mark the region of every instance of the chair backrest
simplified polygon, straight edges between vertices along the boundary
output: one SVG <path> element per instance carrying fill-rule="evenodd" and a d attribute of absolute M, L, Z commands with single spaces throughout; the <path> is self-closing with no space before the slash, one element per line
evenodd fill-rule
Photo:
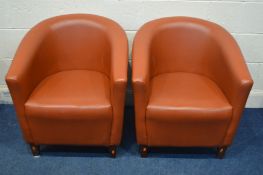
<path fill-rule="evenodd" d="M 210 23 L 208 22 L 199 21 L 198 19 L 184 17 L 178 18 L 165 19 L 166 21 L 157 25 L 153 34 L 151 42 L 150 51 L 151 72 L 153 76 L 164 73 L 177 72 L 188 72 L 209 75 L 211 71 L 211 66 L 213 67 L 214 63 L 218 62 L 221 56 L 222 56 L 220 48 L 214 36 L 213 30 L 209 27 Z"/>
<path fill-rule="evenodd" d="M 60 71 L 68 70 L 81 69 L 92 70 L 102 72 L 109 76 L 110 68 L 111 44 L 109 38 L 107 30 L 108 24 L 113 22 L 105 18 L 93 15 L 65 15 L 48 19 L 38 25 L 48 27 L 48 31 L 43 39 L 36 56 L 36 61 L 42 64 L 48 64 L 48 72 L 52 73 Z"/>

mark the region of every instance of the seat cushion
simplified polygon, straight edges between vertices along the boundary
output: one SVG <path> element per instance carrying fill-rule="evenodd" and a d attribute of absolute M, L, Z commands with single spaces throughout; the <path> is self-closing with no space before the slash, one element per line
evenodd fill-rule
<path fill-rule="evenodd" d="M 109 142 L 109 138 L 112 118 L 112 109 L 110 101 L 110 90 L 109 79 L 104 74 L 95 71 L 81 70 L 73 70 L 71 71 L 63 71 L 50 76 L 43 80 L 35 89 L 25 104 L 25 110 L 35 142 L 43 144 L 93 144 L 104 144 Z"/>
<path fill-rule="evenodd" d="M 146 112 L 146 126 L 149 140 L 149 144 L 155 145 L 176 146 L 210 146 L 220 144 L 223 138 L 232 115 L 232 107 L 218 86 L 212 81 L 204 76 L 191 73 L 177 72 L 179 73 L 168 73 L 159 75 L 153 78 L 151 84 L 151 93 Z"/>

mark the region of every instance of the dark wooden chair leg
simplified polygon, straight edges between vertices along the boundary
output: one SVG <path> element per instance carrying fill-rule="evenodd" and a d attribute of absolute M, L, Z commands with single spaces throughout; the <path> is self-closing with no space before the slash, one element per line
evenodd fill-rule
<path fill-rule="evenodd" d="M 40 154 L 40 146 L 38 145 L 30 144 L 31 151 L 33 156 L 39 156 Z"/>
<path fill-rule="evenodd" d="M 227 146 L 222 146 L 224 147 L 218 147 L 217 150 L 217 158 L 222 159 L 224 158 L 225 153 L 227 149 Z"/>
<path fill-rule="evenodd" d="M 112 158 L 115 158 L 117 153 L 117 147 L 115 146 L 111 146 L 109 147 L 109 151 L 110 153 Z"/>
<path fill-rule="evenodd" d="M 144 145 L 140 145 L 140 149 L 139 147 L 140 151 L 140 153 L 142 158 L 146 158 L 148 155 L 148 147 Z"/>

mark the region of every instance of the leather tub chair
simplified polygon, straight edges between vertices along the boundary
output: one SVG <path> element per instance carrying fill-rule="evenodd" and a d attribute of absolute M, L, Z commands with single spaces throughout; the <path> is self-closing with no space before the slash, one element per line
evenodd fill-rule
<path fill-rule="evenodd" d="M 210 147 L 217 148 L 217 153 L 218 157 L 223 158 L 226 148 L 231 144 L 239 123 L 245 104 L 253 83 L 245 62 L 238 45 L 230 34 L 217 24 L 199 19 L 187 17 L 168 17 L 149 22 L 142 26 L 135 36 L 132 55 L 133 59 L 133 65 L 132 80 L 134 93 L 136 122 L 136 129 L 137 141 L 140 145 L 141 157 L 147 157 L 148 147 Z"/>
<path fill-rule="evenodd" d="M 25 141 L 30 144 L 33 155 L 39 155 L 39 145 L 79 145 L 106 146 L 110 148 L 110 153 L 114 158 L 116 154 L 116 146 L 120 144 L 122 132 L 125 92 L 127 79 L 128 53 L 127 39 L 125 33 L 119 25 L 112 20 L 99 16 L 83 14 L 73 14 L 55 17 L 45 20 L 34 27 L 28 32 L 22 41 L 16 53 L 12 64 L 6 77 L 6 81 L 10 91 Z"/>

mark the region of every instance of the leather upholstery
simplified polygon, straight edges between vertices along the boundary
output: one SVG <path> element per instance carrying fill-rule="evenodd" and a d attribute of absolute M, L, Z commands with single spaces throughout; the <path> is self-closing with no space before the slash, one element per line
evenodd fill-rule
<path fill-rule="evenodd" d="M 66 15 L 50 18 L 38 24 L 29 31 L 22 41 L 16 53 L 14 60 L 6 77 L 6 81 L 10 90 L 25 140 L 29 143 L 34 144 L 59 144 L 90 145 L 118 145 L 121 139 L 123 120 L 125 93 L 127 78 L 128 54 L 127 39 L 125 33 L 119 25 L 113 21 L 106 18 L 93 15 L 77 14 L 72 15 Z"/>
<path fill-rule="evenodd" d="M 191 143 L 191 144 L 196 146 L 211 145 L 211 146 L 219 144 L 222 140 L 226 129 L 230 121 L 232 113 L 232 107 L 227 100 L 222 92 L 214 82 L 204 76 L 191 73 L 178 72 L 176 73 L 165 73 L 157 76 L 152 79 L 151 94 L 148 105 L 146 109 L 147 127 L 147 131 L 149 139 L 148 145 L 169 145 L 184 146 Z M 207 140 L 208 134 L 211 134 L 210 139 Z"/>
<path fill-rule="evenodd" d="M 237 44 L 231 35 L 223 28 L 213 23 L 199 19 L 186 17 L 171 17 L 155 20 L 147 23 L 138 31 L 134 40 L 132 53 L 133 61 L 133 67 L 132 78 L 134 94 L 136 122 L 136 134 L 138 144 L 153 146 L 206 146 L 210 147 L 219 146 L 226 146 L 230 145 L 236 132 L 241 115 L 253 83 L 241 52 Z"/>

